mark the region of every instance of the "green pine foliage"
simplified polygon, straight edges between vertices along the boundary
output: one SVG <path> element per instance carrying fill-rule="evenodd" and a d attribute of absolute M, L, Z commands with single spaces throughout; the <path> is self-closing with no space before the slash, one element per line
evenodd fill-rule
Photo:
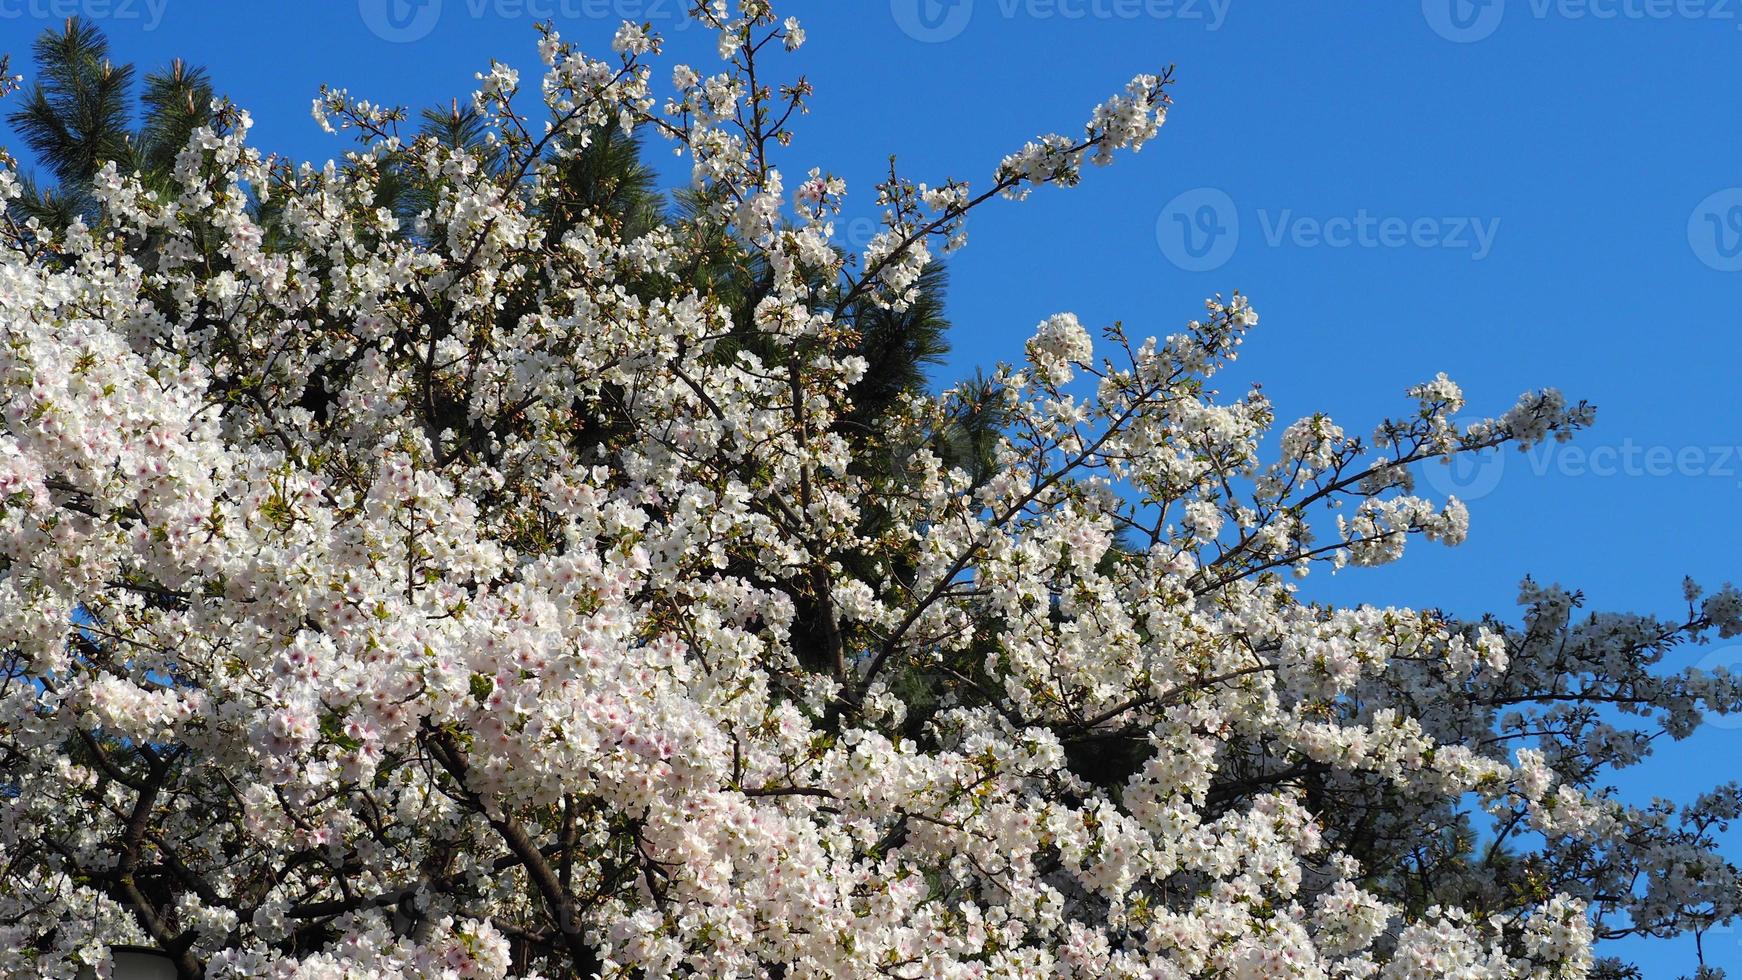
<path fill-rule="evenodd" d="M 108 41 L 97 26 L 75 17 L 67 20 L 62 28 L 45 30 L 32 47 L 38 76 L 21 103 L 6 119 L 52 178 L 52 184 L 34 176 L 25 181 L 23 196 L 11 203 L 15 218 L 22 221 L 34 217 L 48 227 L 64 228 L 76 218 L 91 219 L 97 211 L 90 192 L 94 177 L 108 162 L 142 177 L 148 189 L 167 188 L 177 155 L 196 129 L 211 122 L 214 91 L 205 71 L 179 60 L 145 76 L 137 100 L 133 96 L 136 67 L 111 60 Z"/>

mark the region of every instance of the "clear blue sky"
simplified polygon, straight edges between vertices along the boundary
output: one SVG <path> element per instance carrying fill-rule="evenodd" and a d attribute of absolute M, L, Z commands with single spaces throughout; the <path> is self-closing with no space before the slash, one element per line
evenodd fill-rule
<path fill-rule="evenodd" d="M 1742 400 L 1737 389 L 1742 341 L 1742 0 L 1045 0 L 870 0 L 786 4 L 810 32 L 799 63 L 818 91 L 783 166 L 792 174 L 822 164 L 865 197 L 891 151 L 915 179 L 986 179 L 999 157 L 1041 131 L 1075 132 L 1089 108 L 1135 73 L 1178 64 L 1177 107 L 1158 141 L 1070 191 L 1042 191 L 1023 205 L 997 204 L 970 220 L 970 246 L 951 261 L 955 356 L 939 380 L 1012 358 L 1040 318 L 1068 309 L 1095 326 L 1120 319 L 1137 335 L 1175 331 L 1212 291 L 1245 290 L 1264 315 L 1226 392 L 1260 380 L 1285 420 L 1323 409 L 1354 433 L 1404 406 L 1402 388 L 1444 370 L 1465 386 L 1473 411 L 1500 412 L 1524 389 L 1551 384 L 1599 405 L 1598 426 L 1567 451 L 1517 455 L 1445 482 L 1471 500 L 1473 536 L 1458 550 L 1422 546 L 1399 567 L 1314 579 L 1313 597 L 1507 613 L 1524 573 L 1584 589 L 1596 607 L 1676 613 L 1683 574 L 1713 585 L 1742 576 Z M 103 21 L 120 57 L 151 67 L 179 55 L 209 67 L 220 88 L 254 111 L 258 145 L 321 160 L 343 148 L 309 120 L 308 105 L 323 80 L 379 102 L 421 105 L 464 94 L 491 56 L 534 70 L 534 21 L 551 16 L 565 35 L 603 52 L 618 19 L 652 20 L 699 66 L 707 39 L 678 20 L 682 0 L 342 0 L 315 4 L 232 0 L 0 0 L 0 50 L 22 55 L 36 32 L 75 11 Z M 1626 774 L 1632 796 L 1673 795 L 1735 776 L 1742 726 L 1663 748 L 1650 776 Z M 1653 978 L 1689 969 L 1692 943 L 1635 947 Z M 1708 939 L 1711 960 L 1742 970 L 1742 932 Z M 1692 652 L 1687 660 L 1742 662 L 1741 646 Z"/>

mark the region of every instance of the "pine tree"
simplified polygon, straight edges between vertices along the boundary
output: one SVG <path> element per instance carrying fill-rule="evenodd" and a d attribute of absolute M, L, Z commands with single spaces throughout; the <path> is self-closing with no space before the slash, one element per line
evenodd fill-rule
<path fill-rule="evenodd" d="M 213 89 L 206 72 L 177 58 L 164 68 L 145 76 L 136 111 L 132 95 L 136 67 L 111 61 L 107 39 L 96 25 L 72 16 L 61 29 L 45 29 L 33 46 L 38 79 L 8 121 L 52 176 L 53 184 L 30 178 L 12 207 L 19 221 L 35 218 L 50 228 L 64 228 L 76 218 L 93 219 L 97 208 L 90 192 L 93 179 L 106 163 L 114 162 L 123 172 L 138 174 L 148 189 L 167 188 L 178 153 L 198 127 L 211 123 Z"/>

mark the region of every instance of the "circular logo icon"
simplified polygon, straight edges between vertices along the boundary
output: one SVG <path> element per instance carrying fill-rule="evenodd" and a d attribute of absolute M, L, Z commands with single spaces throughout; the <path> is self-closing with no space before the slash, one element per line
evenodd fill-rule
<path fill-rule="evenodd" d="M 899 28 L 911 38 L 924 43 L 938 43 L 950 40 L 961 34 L 971 20 L 974 0 L 890 0 L 890 9 Z"/>
<path fill-rule="evenodd" d="M 359 11 L 364 22 L 376 36 L 393 43 L 407 43 L 420 40 L 428 36 L 434 28 L 441 15 L 442 0 L 359 0 Z"/>
<path fill-rule="evenodd" d="M 1715 270 L 1727 272 L 1742 271 L 1742 188 L 1728 188 L 1709 195 L 1691 213 L 1688 223 L 1688 240 L 1696 256 L 1704 263 Z"/>
<path fill-rule="evenodd" d="M 1447 456 L 1421 461 L 1419 473 L 1423 481 L 1437 493 L 1444 496 L 1454 496 L 1467 503 L 1489 495 L 1498 487 L 1504 474 L 1506 453 L 1503 446 L 1475 452 L 1460 452 Z M 1482 418 L 1460 418 L 1452 420 L 1452 424 L 1461 432 Z"/>
<path fill-rule="evenodd" d="M 1428 485 L 1441 495 L 1454 496 L 1465 502 L 1473 501 L 1487 496 L 1497 488 L 1504 474 L 1505 452 L 1497 448 L 1474 453 L 1459 453 L 1452 456 L 1423 462 L 1423 477 Z"/>
<path fill-rule="evenodd" d="M 1497 30 L 1504 15 L 1504 0 L 1422 0 L 1422 8 L 1425 19 L 1437 35 L 1455 43 L 1473 43 L 1489 37 Z"/>
<path fill-rule="evenodd" d="M 1731 644 L 1710 650 L 1694 666 L 1706 674 L 1734 678 L 1742 674 L 1742 645 Z M 1713 712 L 1707 712 L 1703 723 L 1713 728 L 1727 730 L 1742 729 L 1742 712 L 1733 712 L 1721 715 Z"/>
<path fill-rule="evenodd" d="M 1176 195 L 1162 210 L 1156 221 L 1156 239 L 1165 257 L 1178 268 L 1191 272 L 1203 272 L 1220 268 L 1233 256 L 1239 241 L 1239 215 L 1233 200 L 1226 192 L 1215 188 L 1199 188 Z"/>

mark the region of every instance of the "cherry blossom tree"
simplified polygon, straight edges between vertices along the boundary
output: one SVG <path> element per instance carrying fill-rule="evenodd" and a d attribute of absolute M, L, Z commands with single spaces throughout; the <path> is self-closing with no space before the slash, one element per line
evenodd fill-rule
<path fill-rule="evenodd" d="M 1059 185 L 1155 139 L 1169 107 L 1170 72 L 1137 76 L 1072 135 L 1044 135 L 1003 158 L 983 185 L 890 176 L 874 190 L 885 227 L 858 256 L 831 244 L 847 187 L 792 142 L 811 87 L 781 68 L 804 32 L 761 0 L 696 8 L 718 37 L 719 65 L 656 70 L 660 38 L 627 24 L 601 59 L 542 29 L 537 85 L 499 63 L 480 75 L 464 140 L 400 132 L 405 113 L 325 90 L 314 115 L 356 146 L 325 167 L 266 158 L 247 144 L 248 114 L 220 99 L 157 187 L 111 162 L 91 177 L 92 212 L 59 228 L 8 209 L 0 243 L 0 964 L 6 976 L 102 975 L 115 948 L 150 947 L 191 977 L 1579 977 L 1625 969 L 1593 957 L 1602 937 L 1702 933 L 1737 914 L 1738 874 L 1715 847 L 1742 800 L 1732 785 L 1684 805 L 1630 806 L 1604 787 L 1607 774 L 1742 703 L 1737 680 L 1664 665 L 1675 648 L 1742 633 L 1742 592 L 1686 585 L 1683 618 L 1582 614 L 1578 593 L 1526 581 L 1521 622 L 1455 622 L 1434 611 L 1307 604 L 1293 582 L 1319 568 L 1390 563 L 1416 538 L 1455 546 L 1468 532 L 1464 505 L 1415 493 L 1420 466 L 1570 436 L 1594 414 L 1548 389 L 1469 425 L 1462 391 L 1442 375 L 1409 390 L 1403 411 L 1360 437 L 1320 414 L 1283 424 L 1257 390 L 1227 399 L 1212 386 L 1259 317 L 1243 294 L 1221 297 L 1161 340 L 1048 316 L 1011 365 L 935 398 L 903 387 L 864 412 L 865 332 L 921 302 L 933 257 L 963 245 L 970 211 Z M 562 198 L 567 163 L 613 131 L 668 141 L 694 168 L 680 216 L 641 222 Z M 0 200 L 22 193 L 7 156 Z"/>

